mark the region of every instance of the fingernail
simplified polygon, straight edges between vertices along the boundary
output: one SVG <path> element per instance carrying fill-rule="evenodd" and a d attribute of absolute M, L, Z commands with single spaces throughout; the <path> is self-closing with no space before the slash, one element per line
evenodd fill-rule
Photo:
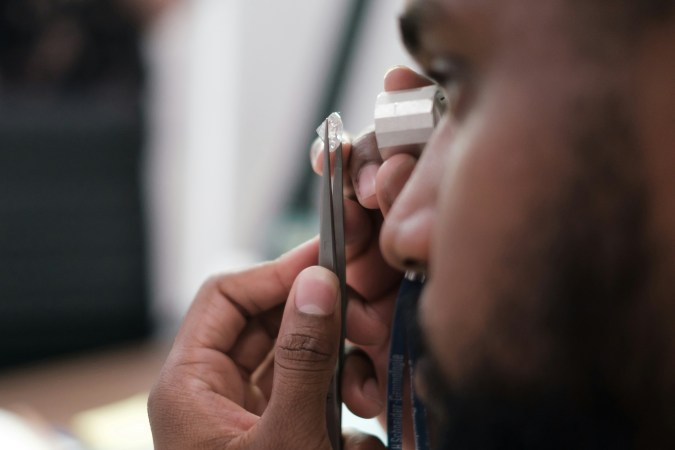
<path fill-rule="evenodd" d="M 404 69 L 410 70 L 410 68 L 408 66 L 404 65 L 396 65 L 394 66 L 389 68 L 386 72 L 383 78 L 386 79 L 391 73 L 399 70 Z"/>
<path fill-rule="evenodd" d="M 359 199 L 364 200 L 374 195 L 375 195 L 375 181 L 377 172 L 379 167 L 374 164 L 367 164 L 359 172 L 357 179 L 357 185 L 356 187 Z"/>
<path fill-rule="evenodd" d="M 333 314 L 338 296 L 338 289 L 336 280 L 334 275 L 324 269 L 317 267 L 313 267 L 304 270 L 299 276 L 297 282 L 295 296 L 295 304 L 299 311 L 305 314 L 320 316 L 327 316 Z"/>

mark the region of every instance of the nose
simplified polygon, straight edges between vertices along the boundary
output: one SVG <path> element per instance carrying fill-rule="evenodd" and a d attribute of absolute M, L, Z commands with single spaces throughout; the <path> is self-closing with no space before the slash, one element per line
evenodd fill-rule
<path fill-rule="evenodd" d="M 388 159 L 381 167 L 376 183 L 383 196 L 391 197 L 391 207 L 388 212 L 385 210 L 386 217 L 380 234 L 380 245 L 384 256 L 389 264 L 403 271 L 426 271 L 428 265 L 432 233 L 436 223 L 438 190 L 443 169 L 443 160 L 439 136 L 436 132 L 417 161 L 414 156 L 407 154 L 397 154 Z M 387 205 L 387 200 L 379 202 Z M 401 182 L 405 178 L 407 182 Z"/>

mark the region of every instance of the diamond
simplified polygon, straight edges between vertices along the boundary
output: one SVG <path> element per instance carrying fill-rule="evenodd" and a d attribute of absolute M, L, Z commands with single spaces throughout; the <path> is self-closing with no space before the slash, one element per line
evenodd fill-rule
<path fill-rule="evenodd" d="M 335 151 L 342 140 L 343 128 L 342 120 L 338 112 L 333 112 L 319 126 L 316 131 L 320 138 L 323 140 L 325 135 L 325 128 L 327 123 L 328 129 L 329 151 Z"/>

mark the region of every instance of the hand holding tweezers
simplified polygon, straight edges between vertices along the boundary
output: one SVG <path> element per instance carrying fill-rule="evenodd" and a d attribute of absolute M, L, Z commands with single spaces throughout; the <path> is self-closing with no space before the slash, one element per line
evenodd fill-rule
<path fill-rule="evenodd" d="M 317 130 L 324 143 L 322 183 L 320 205 L 320 234 L 319 265 L 334 272 L 338 278 L 340 286 L 341 320 L 341 332 L 337 365 L 328 393 L 326 407 L 326 422 L 330 441 L 334 450 L 340 450 L 342 446 L 340 380 L 344 355 L 345 327 L 345 317 L 347 294 L 345 277 L 346 273 L 344 225 L 343 198 L 343 161 L 341 135 L 342 124 L 340 116 L 336 113 L 332 113 Z M 331 151 L 335 153 L 333 170 L 331 172 L 330 155 Z"/>

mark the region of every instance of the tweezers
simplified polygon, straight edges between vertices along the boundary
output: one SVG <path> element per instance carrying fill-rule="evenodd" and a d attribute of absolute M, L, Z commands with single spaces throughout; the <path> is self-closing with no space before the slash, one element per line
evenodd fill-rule
<path fill-rule="evenodd" d="M 344 223 L 343 184 L 343 165 L 342 144 L 337 135 L 338 143 L 335 149 L 334 167 L 331 171 L 330 158 L 330 144 L 331 122 L 326 119 L 322 137 L 324 146 L 323 161 L 323 169 L 320 204 L 320 232 L 319 265 L 330 270 L 336 274 L 340 285 L 341 319 L 341 328 L 338 359 L 335 372 L 331 382 L 326 405 L 326 421 L 329 439 L 334 450 L 342 449 L 341 404 L 340 381 L 344 357 L 345 327 L 345 318 L 347 298 Z"/>

